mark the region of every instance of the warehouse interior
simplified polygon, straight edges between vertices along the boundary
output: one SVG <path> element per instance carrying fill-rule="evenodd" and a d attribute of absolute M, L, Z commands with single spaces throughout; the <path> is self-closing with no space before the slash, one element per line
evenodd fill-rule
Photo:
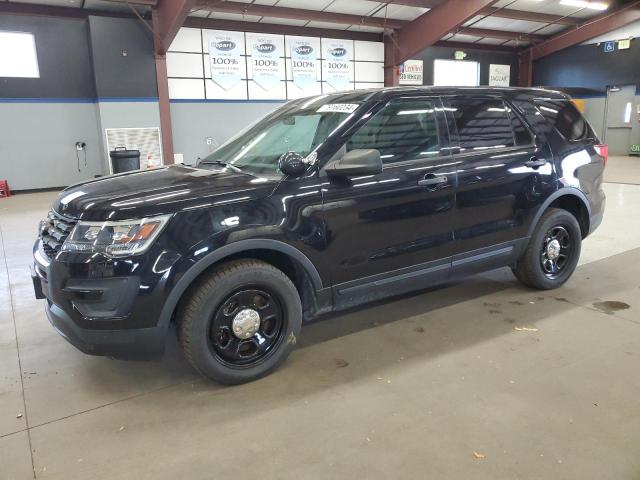
<path fill-rule="evenodd" d="M 637 264 L 640 256 L 640 108 L 640 0 L 526 0 L 0 0 L 0 440 L 0 479 L 204 478 L 492 478 L 637 478 L 640 474 L 640 378 L 637 374 L 640 340 Z M 397 86 L 542 87 L 567 93 L 610 152 L 603 179 L 608 206 L 601 227 L 584 241 L 579 265 L 572 279 L 559 289 L 541 293 L 519 285 L 508 268 L 328 316 L 305 326 L 290 359 L 274 374 L 245 386 L 225 387 L 203 378 L 188 365 L 174 337 L 158 362 L 132 362 L 85 355 L 63 340 L 47 322 L 42 301 L 34 298 L 30 269 L 37 226 L 64 187 L 116 173 L 112 153 L 118 149 L 139 151 L 139 169 L 195 164 L 242 130 L 290 100 L 342 91 Z M 210 49 L 223 35 L 241 46 L 239 71 L 231 86 L 216 80 Z M 271 78 L 251 65 L 250 46 L 267 39 L 276 51 L 278 66 Z M 314 48 L 313 82 L 301 81 L 295 72 L 296 44 Z M 334 75 L 327 53 L 337 47 L 344 53 L 346 74 Z"/>

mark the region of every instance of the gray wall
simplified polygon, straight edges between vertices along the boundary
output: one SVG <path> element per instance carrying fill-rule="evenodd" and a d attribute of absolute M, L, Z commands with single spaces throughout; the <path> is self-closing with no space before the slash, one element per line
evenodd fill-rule
<path fill-rule="evenodd" d="M 0 179 L 7 179 L 13 190 L 48 188 L 65 186 L 109 172 L 104 129 L 118 127 L 159 127 L 159 118 L 154 57 L 150 32 L 136 19 L 97 17 L 74 19 L 6 15 L 0 17 L 0 29 L 34 33 L 40 73 L 40 79 L 0 78 Z M 84 166 L 84 152 L 80 152 L 81 172 L 77 171 L 75 141 L 87 143 L 87 167 Z"/>
<path fill-rule="evenodd" d="M 577 93 L 572 95 L 576 98 L 584 98 L 585 102 L 585 115 L 601 139 L 603 138 L 606 98 L 606 90 L 608 86 L 636 85 L 637 91 L 635 101 L 636 105 L 633 109 L 631 143 L 640 143 L 640 126 L 637 120 L 636 108 L 640 103 L 640 42 L 636 39 L 631 42 L 631 48 L 626 50 L 617 50 L 611 53 L 605 53 L 602 44 L 579 45 L 565 49 L 536 61 L 534 65 L 534 84 L 549 87 L 561 88 L 567 90 L 588 88 L 594 92 L 586 98 Z M 628 151 L 629 145 L 610 145 L 610 151 Z"/>
<path fill-rule="evenodd" d="M 212 137 L 218 146 L 240 130 L 255 120 L 272 111 L 283 103 L 279 102 L 175 102 L 171 104 L 171 115 L 173 131 L 174 152 L 183 154 L 185 164 L 194 165 L 198 157 L 203 157 L 210 153 L 214 147 L 206 144 L 206 137 Z"/>
<path fill-rule="evenodd" d="M 604 93 L 608 85 L 635 85 L 640 87 L 640 42 L 633 40 L 629 50 L 620 50 L 610 53 L 604 53 L 603 45 L 594 44 L 574 46 L 552 54 L 534 62 L 533 75 L 533 81 L 534 85 L 554 87 L 581 87 L 594 89 Z"/>
<path fill-rule="evenodd" d="M 98 121 L 95 103 L 0 103 L 0 179 L 7 179 L 11 189 L 16 190 L 66 186 L 90 178 L 102 172 L 104 163 L 98 135 Z M 78 172 L 75 145 L 75 141 L 84 141 L 87 145 L 87 166 L 84 165 L 84 153 L 80 152 L 80 172 Z"/>
<path fill-rule="evenodd" d="M 72 19 L 7 15 L 0 15 L 0 30 L 28 32 L 34 34 L 39 68 L 40 78 L 0 78 L 0 98 L 92 98 L 96 96 L 90 56 L 87 22 L 81 19 Z"/>
<path fill-rule="evenodd" d="M 88 20 L 94 74 L 97 98 L 110 97 L 157 97 L 157 90 L 153 40 L 150 31 L 137 19 L 99 17 L 91 16 Z M 122 54 L 126 50 L 126 56 Z"/>
<path fill-rule="evenodd" d="M 599 138 L 602 138 L 604 127 L 604 120 L 606 97 L 601 97 L 584 98 L 585 106 L 584 114 L 587 119 L 595 131 Z"/>

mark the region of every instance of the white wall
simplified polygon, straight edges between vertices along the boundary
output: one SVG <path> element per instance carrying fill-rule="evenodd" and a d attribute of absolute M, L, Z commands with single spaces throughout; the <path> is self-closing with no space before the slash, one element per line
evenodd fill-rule
<path fill-rule="evenodd" d="M 640 37 L 640 21 L 638 21 L 625 26 L 602 35 L 589 40 L 583 43 L 583 45 L 601 43 L 607 41 L 614 41 L 619 40 L 636 38 Z"/>
<path fill-rule="evenodd" d="M 243 57 L 244 64 L 242 80 L 238 85 L 227 91 L 220 87 L 211 80 L 210 66 L 208 51 L 209 39 L 214 31 L 194 28 L 181 28 L 171 46 L 167 55 L 167 64 L 170 95 L 170 99 L 211 100 L 286 100 L 315 94 L 328 93 L 335 90 L 326 82 L 326 60 L 323 53 L 327 44 L 337 40 L 312 37 L 305 37 L 319 53 L 317 64 L 317 84 L 303 93 L 292 81 L 291 68 L 290 41 L 298 37 L 279 35 L 263 35 L 276 39 L 284 60 L 284 64 L 280 76 L 280 84 L 267 91 L 257 86 L 252 77 L 250 55 L 248 48 L 250 39 L 259 34 L 243 33 L 246 47 Z M 382 42 L 342 40 L 351 54 L 352 74 L 349 89 L 380 87 L 384 86 L 384 48 Z"/>

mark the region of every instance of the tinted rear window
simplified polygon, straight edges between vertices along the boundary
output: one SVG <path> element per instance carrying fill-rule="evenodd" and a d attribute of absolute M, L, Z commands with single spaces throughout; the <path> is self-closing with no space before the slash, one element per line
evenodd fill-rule
<path fill-rule="evenodd" d="M 533 144 L 534 140 L 530 131 L 526 128 L 524 124 L 517 116 L 512 110 L 510 114 L 513 130 L 515 141 L 517 146 L 527 146 Z"/>
<path fill-rule="evenodd" d="M 449 100 L 448 104 L 456 123 L 461 151 L 471 151 L 492 148 L 514 147 L 514 138 L 509 110 L 502 100 L 496 99 L 468 98 L 455 98 Z"/>
<path fill-rule="evenodd" d="M 557 130 L 561 134 L 568 140 L 572 141 L 593 138 L 594 135 L 585 119 L 573 104 L 573 103 L 567 100 L 535 100 L 535 104 L 540 112 Z"/>

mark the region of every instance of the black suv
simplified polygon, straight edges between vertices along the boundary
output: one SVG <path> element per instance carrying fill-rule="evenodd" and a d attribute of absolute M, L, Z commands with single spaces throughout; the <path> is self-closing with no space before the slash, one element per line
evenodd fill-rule
<path fill-rule="evenodd" d="M 228 385 L 253 380 L 274 370 L 290 354 L 303 323 L 321 314 L 420 289 L 478 272 L 508 265 L 526 286 L 550 290 L 568 281 L 578 262 L 582 240 L 601 223 L 605 201 L 601 185 L 607 150 L 565 94 L 539 89 L 479 88 L 391 88 L 324 95 L 290 102 L 249 127 L 193 167 L 179 165 L 106 177 L 69 187 L 59 195 L 47 219 L 42 221 L 34 250 L 34 286 L 38 298 L 46 298 L 46 311 L 51 323 L 67 340 L 86 353 L 124 358 L 153 356 L 162 353 L 170 324 L 175 323 L 180 343 L 189 362 L 205 376 Z"/>

